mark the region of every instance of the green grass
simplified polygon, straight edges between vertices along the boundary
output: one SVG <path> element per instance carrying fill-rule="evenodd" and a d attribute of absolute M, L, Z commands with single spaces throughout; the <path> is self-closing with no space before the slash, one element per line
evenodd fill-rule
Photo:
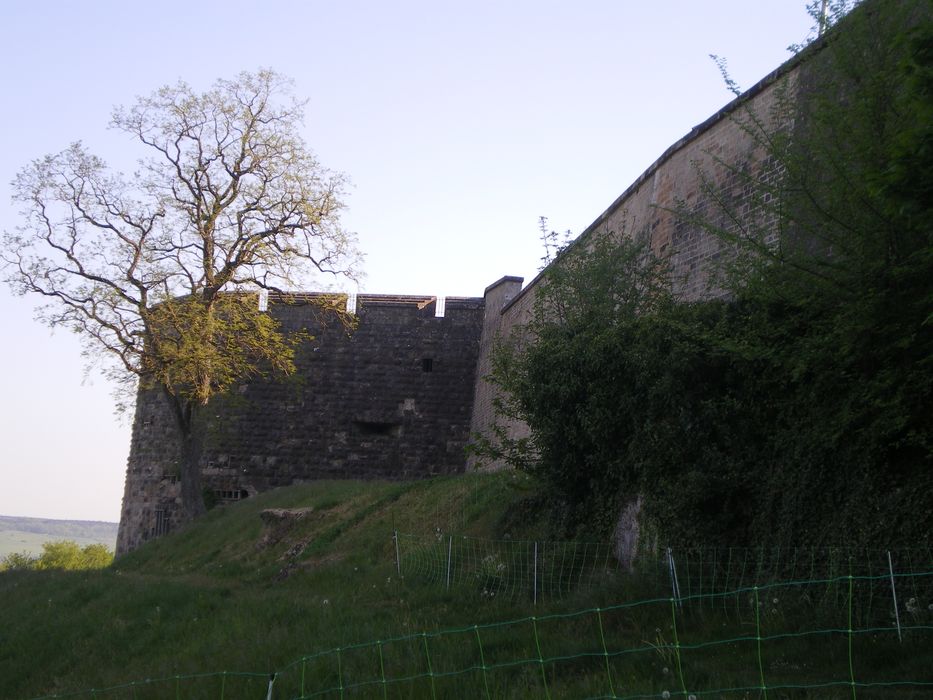
<path fill-rule="evenodd" d="M 722 603 L 714 598 L 674 609 L 652 583 L 615 577 L 560 601 L 532 605 L 530 599 L 489 599 L 478 584 L 451 587 L 396 574 L 391 532 L 451 532 L 478 537 L 534 538 L 544 527 L 524 505 L 535 492 L 528 480 L 513 474 L 493 474 L 404 483 L 320 482 L 273 492 L 210 513 L 195 526 L 153 542 L 119 560 L 110 570 L 91 572 L 7 572 L 0 576 L 0 698 L 25 698 L 162 678 L 167 680 L 84 697 L 113 698 L 265 698 L 269 671 L 278 671 L 274 698 L 321 697 L 457 698 L 464 697 L 610 697 L 660 697 L 665 689 L 675 698 L 683 686 L 700 697 L 758 698 L 761 673 L 770 687 L 850 681 L 849 662 L 854 662 L 858 681 L 933 680 L 928 665 L 933 620 L 914 619 L 902 645 L 888 627 L 855 636 L 825 630 L 846 628 L 846 606 L 817 604 L 796 588 L 780 589 L 781 602 L 756 621 L 746 593 Z M 263 546 L 262 509 L 312 507 L 313 511 L 277 543 Z M 851 686 L 771 691 L 772 698 L 852 698 Z M 895 688 L 857 688 L 859 698 L 927 698 L 931 687 L 908 686 Z M 703 695 L 703 689 L 750 687 L 755 689 Z M 680 664 L 673 642 L 678 634 Z M 757 635 L 766 637 L 758 652 Z"/>
<path fill-rule="evenodd" d="M 437 593 L 433 588 L 407 589 L 394 572 L 392 537 L 393 528 L 419 532 L 456 529 L 478 535 L 494 533 L 509 507 L 529 494 L 526 480 L 508 475 L 492 475 L 403 483 L 320 482 L 271 492 L 228 508 L 216 508 L 195 526 L 153 542 L 119 560 L 113 569 L 95 572 L 7 572 L 0 576 L 0 698 L 11 698 L 110 685 L 135 679 L 218 670 L 267 670 L 281 667 L 309 652 L 412 629 L 430 629 L 473 613 L 474 603 Z M 268 508 L 310 507 L 315 510 L 281 542 L 271 547 L 258 546 L 264 530 L 258 514 Z M 286 555 L 290 547 L 305 540 L 307 544 L 287 578 L 280 577 L 291 561 Z M 489 605 L 478 618 L 497 619 L 501 605 Z"/>

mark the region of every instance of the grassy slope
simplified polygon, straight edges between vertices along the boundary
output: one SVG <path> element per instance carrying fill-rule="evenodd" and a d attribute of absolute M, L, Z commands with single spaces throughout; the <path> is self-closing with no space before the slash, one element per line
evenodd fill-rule
<path fill-rule="evenodd" d="M 156 541 L 121 559 L 111 570 L 96 572 L 9 572 L 0 576 L 0 698 L 14 698 L 108 686 L 140 679 L 221 671 L 256 671 L 256 678 L 206 678 L 179 684 L 180 698 L 264 697 L 267 671 L 285 670 L 276 683 L 277 698 L 298 697 L 303 656 L 343 646 L 343 653 L 307 662 L 307 688 L 332 688 L 348 680 L 372 678 L 383 663 L 388 677 L 422 675 L 415 680 L 388 685 L 387 697 L 484 697 L 529 697 L 545 697 L 544 677 L 538 664 L 514 664 L 482 676 L 479 670 L 430 679 L 421 639 L 353 650 L 346 645 L 464 626 L 464 633 L 431 638 L 430 657 L 434 673 L 525 659 L 591 653 L 603 632 L 610 650 L 641 649 L 612 659 L 612 674 L 618 694 L 678 692 L 673 654 L 663 646 L 672 639 L 671 606 L 666 602 L 603 613 L 544 619 L 550 613 L 653 597 L 639 589 L 590 590 L 558 603 L 533 607 L 529 601 L 488 600 L 476 586 L 451 590 L 410 577 L 400 582 L 395 570 L 391 532 L 425 533 L 440 530 L 479 536 L 541 537 L 541 527 L 518 504 L 534 492 L 524 477 L 498 473 L 402 484 L 318 483 L 276 491 L 212 513 L 190 529 Z M 764 667 L 769 683 L 811 683 L 849 677 L 846 636 L 837 634 L 768 643 Z M 761 666 L 753 641 L 685 651 L 685 668 L 693 688 L 756 686 Z M 898 647 L 889 634 L 855 641 L 860 677 L 919 679 L 931 676 L 923 655 L 929 633 Z M 590 654 L 548 666 L 549 697 L 596 697 L 609 693 L 604 657 Z M 751 618 L 700 609 L 680 621 L 681 644 L 749 636 Z M 312 513 L 275 545 L 262 547 L 262 509 L 312 507 Z M 768 617 L 771 632 L 812 623 L 813 606 L 797 614 L 782 600 L 781 612 Z M 173 682 L 96 695 L 101 698 L 176 698 Z M 531 616 L 540 616 L 506 628 L 483 628 L 483 657 L 478 657 L 474 625 Z M 779 697 L 852 697 L 849 687 L 833 687 Z M 924 698 L 917 688 L 899 688 L 896 695 L 859 693 L 859 697 Z M 346 695 L 350 697 L 383 697 L 379 684 Z M 838 611 L 819 624 L 839 628 Z M 758 697 L 753 691 L 714 697 Z M 296 558 L 288 554 L 306 545 Z"/>
<path fill-rule="evenodd" d="M 108 685 L 141 678 L 219 670 L 262 670 L 279 668 L 308 652 L 416 629 L 431 629 L 465 620 L 495 619 L 508 612 L 496 604 L 477 612 L 474 600 L 463 606 L 432 588 L 407 592 L 394 575 L 392 531 L 419 532 L 450 529 L 479 536 L 497 532 L 510 504 L 527 496 L 527 481 L 508 475 L 490 475 L 399 484 L 328 482 L 278 490 L 227 508 L 215 509 L 194 527 L 153 542 L 120 560 L 112 570 L 97 572 L 9 572 L 0 578 L 0 698 L 19 697 Z M 309 507 L 315 509 L 284 541 L 273 547 L 258 547 L 263 531 L 258 512 L 266 508 Z M 304 539 L 309 541 L 290 576 L 279 581 L 288 548 Z"/>

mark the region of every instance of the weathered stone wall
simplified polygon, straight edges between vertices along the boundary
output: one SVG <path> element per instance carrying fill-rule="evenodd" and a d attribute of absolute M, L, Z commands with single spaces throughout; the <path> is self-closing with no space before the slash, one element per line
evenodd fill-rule
<path fill-rule="evenodd" d="M 483 326 L 478 357 L 471 424 L 471 435 L 478 434 L 498 420 L 493 403 L 497 390 L 485 379 L 492 372 L 492 356 L 496 343 L 500 340 L 499 333 L 503 308 L 521 293 L 523 278 L 507 276 L 487 287 L 484 293 L 485 304 Z M 468 457 L 468 469 L 475 469 L 479 463 L 474 455 Z"/>
<path fill-rule="evenodd" d="M 283 382 L 253 381 L 213 404 L 205 427 L 206 443 L 202 462 L 203 484 L 221 501 L 234 501 L 275 487 L 323 478 L 408 479 L 463 471 L 471 417 L 475 374 L 483 317 L 482 298 L 447 298 L 444 317 L 436 317 L 434 298 L 361 295 L 358 299 L 358 328 L 349 335 L 337 321 L 320 327 L 311 295 L 297 295 L 290 304 L 271 298 L 268 311 L 281 321 L 284 330 L 309 329 L 315 337 L 299 349 L 295 378 Z M 178 521 L 180 501 L 176 428 L 163 396 L 155 390 L 138 396 L 117 552 L 130 551 L 148 538 L 166 533 Z"/>
<path fill-rule="evenodd" d="M 673 289 L 683 302 L 725 295 L 716 275 L 717 265 L 735 255 L 727 242 L 709 233 L 708 227 L 719 228 L 734 235 L 753 235 L 768 245 L 777 245 L 778 232 L 774 222 L 756 199 L 759 193 L 748 178 L 768 182 L 779 176 L 775 164 L 768 159 L 757 134 L 770 130 L 785 113 L 781 107 L 793 92 L 800 62 L 791 60 L 674 144 L 580 235 L 574 245 L 585 245 L 589 234 L 599 229 L 644 239 L 656 256 L 669 259 Z M 489 437 L 496 421 L 512 439 L 528 436 L 528 428 L 523 423 L 494 416 L 495 388 L 483 379 L 490 367 L 491 337 L 524 337 L 523 329 L 534 309 L 534 297 L 543 282 L 540 274 L 519 293 L 510 293 L 506 303 L 490 303 L 487 289 L 487 306 L 472 429 L 473 433 Z M 503 468 L 503 462 L 479 463 L 471 459 L 470 467 Z"/>
<path fill-rule="evenodd" d="M 489 435 L 495 421 L 495 388 L 486 381 L 497 337 L 519 337 L 533 310 L 535 295 L 543 282 L 540 275 L 522 290 L 522 278 L 505 277 L 487 288 L 484 299 L 448 299 L 445 317 L 435 318 L 433 297 L 360 296 L 359 328 L 349 337 L 337 323 L 321 329 L 308 303 L 271 303 L 270 310 L 288 329 L 311 328 L 317 337 L 299 353 L 296 380 L 288 383 L 252 382 L 217 404 L 209 425 L 203 465 L 204 485 L 223 501 L 232 501 L 272 488 L 318 478 L 411 478 L 462 471 L 467 465 L 464 451 L 470 434 Z M 685 302 L 724 294 L 715 276 L 716 263 L 732 255 L 728 245 L 705 229 L 697 220 L 738 234 L 755 231 L 769 244 L 776 244 L 778 232 L 762 215 L 747 178 L 768 180 L 779 175 L 753 135 L 757 121 L 766 126 L 780 116 L 780 98 L 792 91 L 799 61 L 790 61 L 674 144 L 581 235 L 575 245 L 585 245 L 589 234 L 597 229 L 645 239 L 655 254 L 670 260 L 673 288 Z M 178 517 L 179 499 L 175 427 L 161 395 L 148 391 L 138 397 L 117 552 L 124 552 L 171 529 Z M 504 425 L 511 437 L 527 436 L 528 426 L 514 420 Z M 481 466 L 471 458 L 469 469 Z"/>

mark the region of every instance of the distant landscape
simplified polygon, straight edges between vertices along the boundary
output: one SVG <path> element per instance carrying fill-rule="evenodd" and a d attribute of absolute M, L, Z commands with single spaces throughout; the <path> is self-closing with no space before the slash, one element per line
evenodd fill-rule
<path fill-rule="evenodd" d="M 58 540 L 71 540 L 82 546 L 93 544 L 102 544 L 113 550 L 116 543 L 118 523 L 98 521 L 62 520 L 6 516 L 0 515 L 0 557 L 13 553 L 27 553 L 33 555 L 41 554 L 43 543 Z"/>

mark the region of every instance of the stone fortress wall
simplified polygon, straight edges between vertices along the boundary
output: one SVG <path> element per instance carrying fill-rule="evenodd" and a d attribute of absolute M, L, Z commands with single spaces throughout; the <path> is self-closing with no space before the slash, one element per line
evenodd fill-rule
<path fill-rule="evenodd" d="M 769 182 L 780 175 L 755 136 L 754 121 L 770 130 L 781 100 L 792 92 L 802 66 L 798 57 L 783 65 L 676 142 L 612 203 L 571 245 L 586 245 L 589 234 L 603 230 L 619 236 L 633 236 L 645 241 L 656 256 L 668 259 L 674 291 L 683 302 L 720 297 L 724 294 L 715 275 L 716 264 L 732 255 L 729 245 L 695 221 L 735 234 L 766 231 L 764 243 L 775 246 L 779 234 L 773 221 L 764 220 L 755 189 L 748 184 L 748 178 Z M 485 380 L 491 368 L 491 354 L 497 338 L 521 334 L 523 325 L 531 318 L 538 289 L 544 282 L 543 272 L 523 288 L 510 277 L 507 283 L 487 290 L 487 309 L 479 358 L 471 434 L 488 436 L 497 419 L 511 438 L 527 437 L 528 427 L 519 422 L 498 420 L 493 409 L 497 390 Z M 493 463 L 483 466 L 495 469 L 505 465 Z M 469 468 L 481 466 L 471 457 Z"/>
<path fill-rule="evenodd" d="M 470 424 L 476 365 L 483 318 L 482 298 L 447 298 L 443 316 L 436 316 L 436 297 L 361 295 L 357 298 L 358 327 L 351 335 L 336 320 L 322 327 L 311 295 L 296 294 L 285 300 L 270 296 L 268 310 L 287 332 L 307 328 L 315 338 L 299 348 L 294 377 L 283 381 L 255 380 L 241 385 L 233 395 L 212 403 L 202 464 L 202 484 L 221 503 L 236 501 L 276 487 L 327 478 L 410 479 L 463 471 Z M 117 547 L 120 554 L 171 530 L 181 515 L 177 429 L 164 397 L 156 390 L 138 394 Z"/>
<path fill-rule="evenodd" d="M 280 319 L 285 329 L 309 328 L 316 338 L 299 352 L 297 379 L 282 384 L 253 381 L 219 403 L 208 433 L 203 465 L 203 483 L 220 502 L 231 502 L 276 487 L 322 478 L 406 479 L 461 472 L 479 466 L 465 455 L 471 434 L 487 434 L 493 424 L 495 389 L 486 380 L 496 339 L 518 331 L 531 314 L 541 274 L 522 289 L 522 277 L 504 277 L 487 288 L 483 298 L 447 298 L 444 316 L 437 316 L 434 297 L 359 295 L 358 329 L 349 336 L 338 323 L 321 328 L 308 301 L 312 295 L 294 294 L 292 300 L 270 299 L 269 312 Z M 711 274 L 712 264 L 730 253 L 723 242 L 671 210 L 680 207 L 708 222 L 735 230 L 758 216 L 751 189 L 739 172 L 766 179 L 776 175 L 746 128 L 749 113 L 769 120 L 783 85 L 795 82 L 801 61 L 794 58 L 676 142 L 623 193 L 573 244 L 585 246 L 588 235 L 597 229 L 645 239 L 656 255 L 669 257 L 674 288 L 685 301 L 723 294 Z M 143 392 L 138 397 L 117 549 L 120 554 L 170 530 L 178 520 L 180 499 L 174 422 L 158 392 Z M 513 436 L 521 436 L 528 428 L 517 423 L 507 427 Z"/>

